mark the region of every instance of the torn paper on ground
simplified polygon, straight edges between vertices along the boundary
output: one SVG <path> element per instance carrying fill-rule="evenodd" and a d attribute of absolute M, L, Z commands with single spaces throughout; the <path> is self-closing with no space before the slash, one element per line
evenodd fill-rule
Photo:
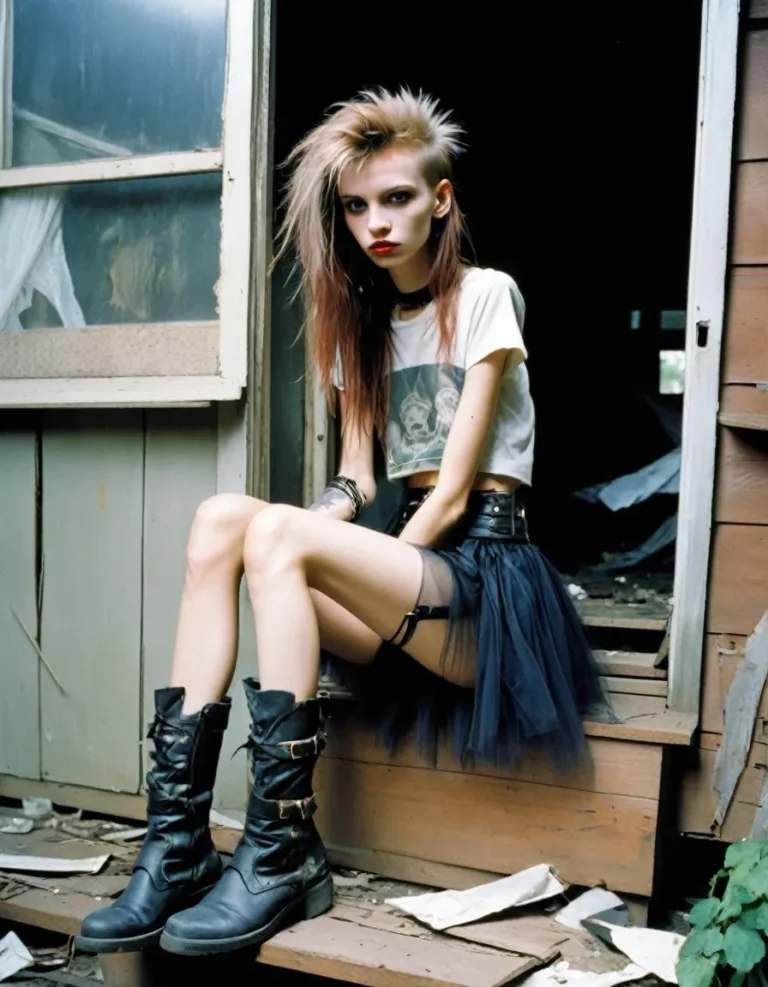
<path fill-rule="evenodd" d="M 16 854 L 0 854 L 0 871 L 14 871 L 38 873 L 75 874 L 98 874 L 110 858 L 109 853 L 98 857 L 74 859 Z"/>
<path fill-rule="evenodd" d="M 148 826 L 129 828 L 115 830 L 111 832 L 100 835 L 99 839 L 103 841 L 112 842 L 119 840 L 130 841 L 144 837 L 148 831 Z"/>
<path fill-rule="evenodd" d="M 612 892 L 596 886 L 580 895 L 553 916 L 558 923 L 570 928 L 584 931 L 582 920 L 611 908 L 626 908 L 622 899 Z"/>
<path fill-rule="evenodd" d="M 540 864 L 505 878 L 463 891 L 450 890 L 409 897 L 387 899 L 386 903 L 411 915 L 436 930 L 440 930 L 477 921 L 513 907 L 528 905 L 562 894 L 565 889 L 550 864 Z"/>
<path fill-rule="evenodd" d="M 536 971 L 520 981 L 520 987 L 563 987 L 563 985 L 579 985 L 579 987 L 615 987 L 620 984 L 640 980 L 647 976 L 646 970 L 634 964 L 628 964 L 623 970 L 598 973 L 570 968 L 567 962 L 561 961 L 548 968 Z"/>
<path fill-rule="evenodd" d="M 679 953 L 685 937 L 681 935 L 660 930 L 637 927 L 623 927 L 600 923 L 609 930 L 613 945 L 623 953 L 634 963 L 668 983 L 677 984 L 676 967 Z"/>
<path fill-rule="evenodd" d="M 34 964 L 34 959 L 23 943 L 15 933 L 11 932 L 0 940 L 0 982 L 6 981 L 22 970 Z"/>
<path fill-rule="evenodd" d="M 4 816 L 0 816 L 0 833 L 7 834 L 28 834 L 34 829 L 34 821 L 23 817 Z"/>

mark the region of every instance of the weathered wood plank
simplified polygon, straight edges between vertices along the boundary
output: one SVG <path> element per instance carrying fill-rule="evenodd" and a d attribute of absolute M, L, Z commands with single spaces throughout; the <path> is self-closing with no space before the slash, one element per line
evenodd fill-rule
<path fill-rule="evenodd" d="M 768 264 L 768 161 L 748 161 L 737 165 L 736 176 L 734 230 L 731 254 L 731 262 L 735 264 Z"/>
<path fill-rule="evenodd" d="M 32 635 L 37 635 L 36 574 L 36 531 L 37 439 L 32 430 L 0 433 L 0 599 L 0 662 L 3 685 L 0 691 L 0 771 L 28 778 L 40 778 L 39 659 L 14 615 L 14 610 Z"/>
<path fill-rule="evenodd" d="M 768 18 L 768 0 L 750 0 L 749 7 L 749 16 L 754 19 Z"/>
<path fill-rule="evenodd" d="M 667 680 L 644 678 L 636 678 L 625 676 L 602 676 L 601 681 L 606 691 L 612 694 L 624 694 L 666 697 L 667 693 Z"/>
<path fill-rule="evenodd" d="M 259 963 L 373 987 L 499 987 L 538 964 L 534 959 L 448 941 L 444 938 L 425 939 L 361 926 L 325 915 L 313 920 L 299 923 L 279 933 L 262 946 L 259 953 Z"/>
<path fill-rule="evenodd" d="M 750 635 L 768 606 L 768 527 L 757 525 L 719 524 L 714 533 L 708 616 L 708 629 L 709 633 Z"/>
<path fill-rule="evenodd" d="M 99 814 L 139 820 L 145 818 L 146 804 L 143 796 L 72 785 L 65 785 L 47 781 L 30 780 L 3 774 L 0 778 L 0 797 L 19 799 L 40 797 L 49 799 L 59 806 L 77 809 L 81 809 Z"/>
<path fill-rule="evenodd" d="M 725 335 L 723 365 L 721 380 L 722 384 L 768 382 L 768 267 L 734 267 L 731 271 L 727 330 Z"/>
<path fill-rule="evenodd" d="M 719 433 L 718 465 L 715 510 L 715 518 L 718 522 L 768 525 L 768 436 L 761 432 L 736 430 L 723 427 Z"/>
<path fill-rule="evenodd" d="M 716 756 L 716 749 L 721 737 L 702 733 L 698 753 L 698 762 L 683 774 L 678 826 L 680 832 L 713 835 L 731 842 L 748 837 L 758 802 L 768 760 L 768 746 L 753 742 L 745 769 L 734 794 L 734 798 L 721 829 L 713 827 L 718 798 L 711 786 Z"/>
<path fill-rule="evenodd" d="M 649 744 L 629 743 L 607 739 L 592 739 L 589 744 L 591 763 L 572 773 L 564 774 L 557 771 L 547 756 L 538 752 L 532 753 L 520 767 L 513 770 L 482 764 L 462 768 L 454 758 L 449 745 L 442 741 L 434 764 L 440 770 L 518 781 L 533 784 L 653 799 L 659 799 L 662 747 Z M 412 738 L 407 741 L 392 755 L 376 741 L 373 733 L 352 715 L 342 715 L 331 718 L 327 749 L 324 755 L 336 759 L 383 765 L 424 768 L 429 766 L 421 757 Z"/>
<path fill-rule="evenodd" d="M 68 692 L 64 696 L 47 677 L 41 677 L 42 738 L 42 774 L 45 779 L 124 792 L 138 791 L 140 759 L 139 736 L 142 518 L 144 437 L 141 412 L 107 413 L 64 415 L 44 427 L 42 448 L 44 585 L 42 609 L 42 649 Z"/>
<path fill-rule="evenodd" d="M 590 737 L 604 737 L 620 740 L 637 741 L 653 744 L 688 745 L 698 723 L 698 713 L 683 713 L 667 708 L 666 701 L 663 697 L 618 694 L 613 694 L 610 698 L 613 710 L 619 722 L 615 723 L 584 719 L 584 733 Z"/>
<path fill-rule="evenodd" d="M 737 155 L 740 160 L 763 159 L 768 158 L 768 30 L 754 30 L 747 33 L 744 41 L 741 117 L 740 137 Z M 761 16 L 768 16 L 768 1 L 764 5 L 766 13 Z"/>
<path fill-rule="evenodd" d="M 599 628 L 623 628 L 664 632 L 671 609 L 664 605 L 654 604 L 624 604 L 608 601 L 587 599 L 576 604 L 585 626 Z"/>
<path fill-rule="evenodd" d="M 738 427 L 741 420 L 742 427 L 753 428 L 765 427 L 765 423 L 768 419 L 768 390 L 752 385 L 726 384 L 721 388 L 719 421 L 731 423 L 734 427 Z M 750 424 L 750 419 L 754 419 L 754 424 Z"/>
<path fill-rule="evenodd" d="M 663 680 L 667 678 L 667 670 L 657 666 L 658 659 L 656 654 L 651 653 L 595 650 L 594 654 L 599 670 L 603 675 L 622 676 L 657 679 Z"/>
<path fill-rule="evenodd" d="M 321 758 L 316 776 L 321 834 L 332 845 L 365 848 L 485 871 L 508 874 L 545 859 L 552 863 L 568 882 L 589 885 L 605 882 L 609 887 L 647 895 L 651 889 L 658 804 L 655 800 L 602 794 L 453 772 Z"/>

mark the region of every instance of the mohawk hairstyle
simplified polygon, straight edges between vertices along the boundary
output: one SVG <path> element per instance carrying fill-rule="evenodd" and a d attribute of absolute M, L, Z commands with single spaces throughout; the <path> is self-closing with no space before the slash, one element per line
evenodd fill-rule
<path fill-rule="evenodd" d="M 383 437 L 387 414 L 387 373 L 391 356 L 391 329 L 392 285 L 390 275 L 374 266 L 348 233 L 339 204 L 337 188 L 341 172 L 349 166 L 360 166 L 386 148 L 418 148 L 423 154 L 425 176 L 432 186 L 451 176 L 453 159 L 462 149 L 462 130 L 432 97 L 403 88 L 394 94 L 382 89 L 362 91 L 355 98 L 334 105 L 326 118 L 297 144 L 285 163 L 293 169 L 284 195 L 285 217 L 279 233 L 277 259 L 293 246 L 299 266 L 305 305 L 305 319 L 322 385 L 332 401 L 331 376 L 339 358 L 350 421 L 368 428 L 372 424 Z M 436 305 L 441 353 L 450 353 L 454 341 L 456 300 L 464 263 L 460 251 L 466 232 L 463 216 L 454 201 L 446 218 L 433 220 L 429 246 L 432 258 L 429 286 Z"/>

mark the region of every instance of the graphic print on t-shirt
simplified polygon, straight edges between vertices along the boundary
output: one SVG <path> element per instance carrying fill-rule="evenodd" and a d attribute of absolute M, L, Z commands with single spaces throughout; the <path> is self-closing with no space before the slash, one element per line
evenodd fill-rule
<path fill-rule="evenodd" d="M 387 461 L 389 478 L 394 479 L 413 473 L 413 465 L 418 464 L 419 470 L 439 467 L 448 435 L 455 415 L 464 381 L 465 370 L 449 364 L 424 364 L 396 370 L 390 375 L 390 409 L 387 433 Z"/>

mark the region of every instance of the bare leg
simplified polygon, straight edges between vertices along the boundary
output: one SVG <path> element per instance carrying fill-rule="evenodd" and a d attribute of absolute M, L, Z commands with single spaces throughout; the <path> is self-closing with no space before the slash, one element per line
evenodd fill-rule
<path fill-rule="evenodd" d="M 244 547 L 244 566 L 255 617 L 261 685 L 266 689 L 284 689 L 294 692 L 298 700 L 310 698 L 317 689 L 320 638 L 320 627 L 312 601 L 312 590 L 323 594 L 360 621 L 379 638 L 390 638 L 419 597 L 422 577 L 422 556 L 413 546 L 386 535 L 282 505 L 275 505 L 258 514 L 249 526 Z M 416 660 L 437 674 L 443 674 L 441 660 L 446 631 L 446 621 L 421 622 L 407 649 Z M 466 687 L 474 683 L 474 656 L 452 663 L 449 680 Z"/>
<path fill-rule="evenodd" d="M 236 662 L 238 635 L 238 597 L 243 568 L 243 545 L 249 525 L 260 512 L 270 506 L 264 501 L 242 495 L 224 494 L 207 499 L 198 508 L 188 541 L 185 584 L 180 607 L 170 685 L 185 687 L 184 713 L 191 715 L 207 703 L 220 701 L 230 686 Z M 341 657 L 354 662 L 370 661 L 380 644 L 380 638 L 342 607 L 317 592 L 313 597 L 324 646 Z"/>

